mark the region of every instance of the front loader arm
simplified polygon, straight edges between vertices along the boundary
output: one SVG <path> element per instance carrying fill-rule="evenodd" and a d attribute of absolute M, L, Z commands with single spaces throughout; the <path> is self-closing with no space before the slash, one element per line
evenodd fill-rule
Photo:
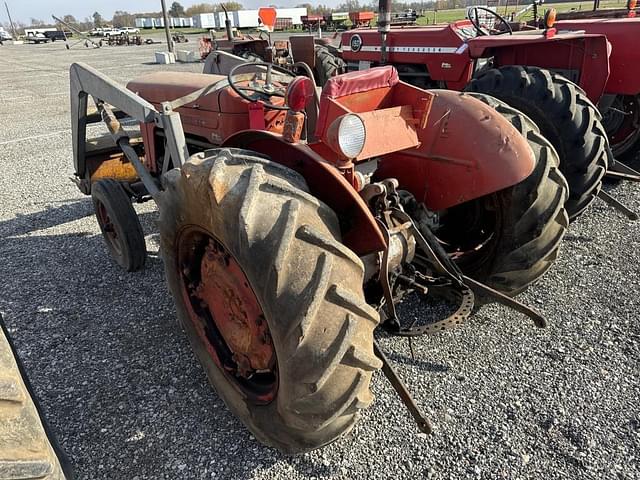
<path fill-rule="evenodd" d="M 73 63 L 70 68 L 71 112 L 73 151 L 75 172 L 78 177 L 83 178 L 86 172 L 86 131 L 87 125 L 104 121 L 113 137 L 134 167 L 150 193 L 157 190 L 157 186 L 129 144 L 129 138 L 118 122 L 118 118 L 124 116 L 131 117 L 142 123 L 154 123 L 161 126 L 165 132 L 170 153 L 175 166 L 181 166 L 189 156 L 179 114 L 173 111 L 170 104 L 163 104 L 163 112 L 158 112 L 153 105 L 108 77 L 87 65 L 80 63 Z M 95 100 L 99 114 L 87 114 L 89 94 Z"/>

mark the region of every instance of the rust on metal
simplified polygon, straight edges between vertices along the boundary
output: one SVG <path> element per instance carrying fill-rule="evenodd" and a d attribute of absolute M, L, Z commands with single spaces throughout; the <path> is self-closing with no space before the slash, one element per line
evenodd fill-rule
<path fill-rule="evenodd" d="M 138 179 L 138 175 L 134 167 L 126 158 L 123 153 L 119 153 L 110 156 L 110 158 L 102 160 L 98 163 L 96 168 L 92 171 L 90 179 L 92 183 L 93 183 L 99 180 L 108 178 L 123 182 L 133 182 Z"/>
<path fill-rule="evenodd" d="M 239 265 L 233 257 L 212 240 L 206 248 L 202 261 L 200 274 L 201 280 L 193 294 L 205 303 L 226 343 L 233 353 L 233 360 L 238 364 L 238 374 L 247 378 L 255 371 L 269 370 L 274 367 L 275 353 L 266 320 L 246 277 Z"/>

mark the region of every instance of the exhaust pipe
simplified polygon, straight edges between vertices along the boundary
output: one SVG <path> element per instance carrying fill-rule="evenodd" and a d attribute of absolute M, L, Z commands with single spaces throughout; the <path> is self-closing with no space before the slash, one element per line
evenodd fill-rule
<path fill-rule="evenodd" d="M 220 4 L 224 12 L 225 16 L 225 26 L 227 37 L 230 42 L 233 40 L 232 32 L 231 23 L 230 19 L 229 19 L 227 10 L 224 4 Z"/>
<path fill-rule="evenodd" d="M 391 0 L 379 0 L 378 15 L 378 30 L 380 33 L 382 38 L 381 45 L 381 64 L 385 65 L 388 59 L 387 34 L 390 32 L 391 18 Z"/>

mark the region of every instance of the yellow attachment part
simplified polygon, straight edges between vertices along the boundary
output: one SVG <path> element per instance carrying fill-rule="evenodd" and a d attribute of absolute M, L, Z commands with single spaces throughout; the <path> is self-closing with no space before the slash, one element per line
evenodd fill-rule
<path fill-rule="evenodd" d="M 101 179 L 109 178 L 119 181 L 132 183 L 138 180 L 138 176 L 132 164 L 126 160 L 123 154 L 116 154 L 107 159 L 106 159 L 99 163 L 96 169 L 91 176 L 91 182 L 93 183 Z"/>

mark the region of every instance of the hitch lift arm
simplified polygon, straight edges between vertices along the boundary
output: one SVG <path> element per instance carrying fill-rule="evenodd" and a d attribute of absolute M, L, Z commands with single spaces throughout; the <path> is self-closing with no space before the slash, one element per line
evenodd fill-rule
<path fill-rule="evenodd" d="M 86 133 L 87 125 L 102 120 L 107 126 L 114 140 L 132 164 L 143 183 L 156 202 L 159 189 L 157 182 L 146 169 L 129 143 L 129 136 L 122 128 L 118 119 L 121 112 L 141 123 L 154 123 L 164 129 L 168 148 L 174 165 L 180 167 L 189 156 L 179 114 L 173 111 L 170 104 L 163 104 L 163 112 L 158 112 L 153 105 L 86 64 L 75 63 L 70 66 L 71 111 L 73 151 L 76 174 L 80 178 L 84 177 L 86 169 Z M 87 111 L 89 95 L 95 102 L 101 116 L 88 115 Z"/>

